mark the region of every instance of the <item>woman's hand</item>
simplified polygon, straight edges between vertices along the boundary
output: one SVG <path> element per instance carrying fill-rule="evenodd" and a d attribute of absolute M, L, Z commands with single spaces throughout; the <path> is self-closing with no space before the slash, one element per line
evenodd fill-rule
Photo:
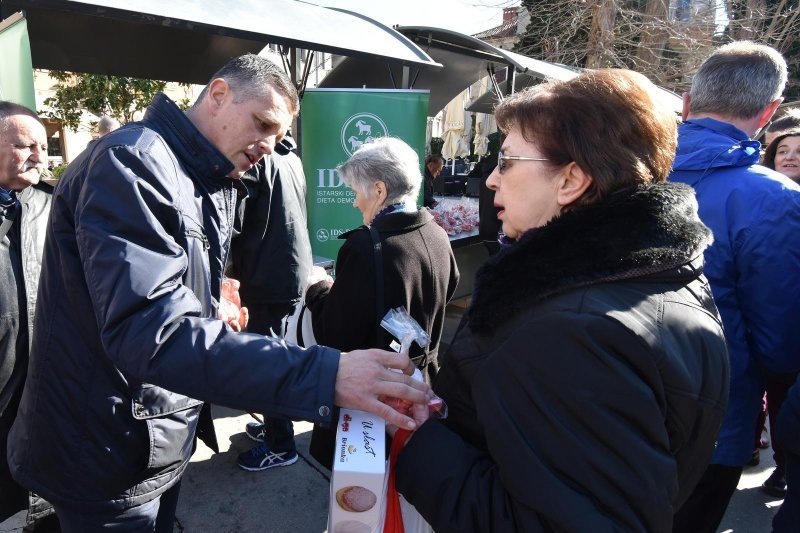
<path fill-rule="evenodd" d="M 416 423 L 418 428 L 430 418 L 430 412 L 428 404 L 416 404 L 393 398 L 382 399 L 381 400 L 407 416 L 413 418 Z M 386 431 L 393 439 L 397 432 L 398 428 L 395 424 L 386 423 Z M 404 446 L 413 436 L 413 431 L 405 441 Z M 398 409 L 397 405 L 401 405 L 401 409 Z"/>

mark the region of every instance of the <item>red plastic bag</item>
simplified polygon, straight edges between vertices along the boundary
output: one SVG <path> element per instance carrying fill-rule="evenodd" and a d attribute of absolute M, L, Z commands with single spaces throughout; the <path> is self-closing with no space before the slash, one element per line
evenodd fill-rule
<path fill-rule="evenodd" d="M 398 429 L 393 439 L 390 450 L 389 469 L 388 483 L 386 495 L 386 512 L 383 533 L 405 533 L 401 508 L 398 494 L 395 485 L 395 468 L 398 456 L 411 432 L 405 429 Z"/>

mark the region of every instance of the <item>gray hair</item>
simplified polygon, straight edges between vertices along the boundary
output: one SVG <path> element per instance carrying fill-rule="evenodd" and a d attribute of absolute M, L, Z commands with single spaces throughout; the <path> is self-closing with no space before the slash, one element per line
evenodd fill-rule
<path fill-rule="evenodd" d="M 44 126 L 44 124 L 41 119 L 37 114 L 37 113 L 22 105 L 8 101 L 0 101 L 0 133 L 5 133 L 9 126 L 7 119 L 12 116 L 17 115 L 25 115 L 33 118 Z"/>
<path fill-rule="evenodd" d="M 380 137 L 373 142 L 362 145 L 352 156 L 349 160 L 337 167 L 338 171 L 346 185 L 352 189 L 362 193 L 366 193 L 370 185 L 378 181 L 384 182 L 387 190 L 387 205 L 404 202 L 416 201 L 422 180 L 418 155 L 410 146 L 399 138 L 391 137 Z"/>
<path fill-rule="evenodd" d="M 690 113 L 711 113 L 739 119 L 749 119 L 754 117 L 782 94 L 787 82 L 787 68 L 785 60 L 781 54 L 771 47 L 748 41 L 736 41 L 721 47 L 712 54 L 699 68 L 692 81 Z"/>
<path fill-rule="evenodd" d="M 205 98 L 211 81 L 218 78 L 224 79 L 233 90 L 235 103 L 239 103 L 264 96 L 267 86 L 271 86 L 288 101 L 291 112 L 296 115 L 299 110 L 299 100 L 297 91 L 293 83 L 281 68 L 268 59 L 254 54 L 246 54 L 230 60 L 212 76 L 209 82 L 199 95 L 194 105 L 196 105 Z"/>
<path fill-rule="evenodd" d="M 772 121 L 766 130 L 772 133 L 778 132 L 782 132 L 787 130 L 800 128 L 800 108 L 791 108 L 786 110 L 784 114 L 779 118 Z"/>
<path fill-rule="evenodd" d="M 105 115 L 101 117 L 97 125 L 98 135 L 101 137 L 120 127 L 119 122 L 115 118 Z"/>

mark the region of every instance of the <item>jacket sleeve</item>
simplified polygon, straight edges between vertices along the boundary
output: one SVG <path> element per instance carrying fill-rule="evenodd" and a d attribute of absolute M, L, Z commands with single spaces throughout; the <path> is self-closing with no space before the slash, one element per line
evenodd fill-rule
<path fill-rule="evenodd" d="M 779 195 L 774 195 L 766 199 L 746 199 L 751 203 L 760 202 L 761 217 L 735 236 L 735 258 L 738 277 L 736 281 L 736 294 L 745 323 L 749 347 L 758 362 L 772 372 L 785 373 L 800 370 L 800 329 L 797 325 L 797 318 L 800 314 L 800 221 L 800 192 L 786 189 Z"/>
<path fill-rule="evenodd" d="M 677 487 L 676 466 L 670 453 L 658 376 L 646 362 L 640 342 L 626 329 L 610 319 L 563 316 L 537 319 L 520 327 L 489 355 L 470 388 L 475 405 L 478 430 L 486 439 L 485 448 L 468 442 L 445 423 L 429 420 L 414 434 L 399 457 L 396 482 L 398 490 L 415 506 L 437 532 L 536 531 L 668 531 Z"/>
<path fill-rule="evenodd" d="M 371 254 L 371 247 L 367 245 L 368 233 L 364 231 L 356 231 L 350 235 L 341 248 L 337 257 L 335 282 L 328 288 L 322 284 L 317 284 L 311 287 L 306 295 L 306 302 L 312 313 L 313 330 L 317 342 L 345 351 L 374 347 L 376 329 L 379 325 L 375 315 L 375 282 L 373 258 Z"/>
<path fill-rule="evenodd" d="M 338 366 L 338 351 L 322 347 L 305 350 L 278 340 L 252 334 L 236 333 L 216 317 L 210 318 L 193 291 L 183 283 L 185 276 L 204 275 L 197 269 L 207 269 L 195 255 L 191 260 L 175 238 L 186 230 L 179 203 L 193 200 L 193 191 L 180 191 L 181 182 L 171 165 L 178 165 L 159 139 L 152 146 L 114 147 L 96 156 L 82 186 L 75 210 L 75 231 L 77 243 L 104 353 L 124 374 L 180 394 L 237 408 L 328 423 L 333 405 L 335 379 Z"/>

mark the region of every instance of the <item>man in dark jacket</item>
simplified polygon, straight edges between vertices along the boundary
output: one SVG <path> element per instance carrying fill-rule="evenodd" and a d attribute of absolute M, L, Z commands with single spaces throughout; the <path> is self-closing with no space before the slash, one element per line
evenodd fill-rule
<path fill-rule="evenodd" d="M 800 188 L 788 178 L 759 165 L 760 144 L 752 138 L 770 119 L 779 104 L 787 78 L 786 61 L 772 48 L 747 42 L 734 42 L 719 49 L 704 62 L 693 79 L 691 92 L 684 96 L 683 124 L 679 128 L 679 144 L 670 180 L 686 183 L 695 189 L 701 219 L 714 233 L 714 242 L 705 252 L 705 270 L 725 327 L 731 367 L 731 382 L 728 408 L 709 467 L 689 500 L 675 516 L 675 532 L 715 532 L 739 480 L 743 467 L 752 456 L 755 429 L 765 386 L 768 393 L 771 426 L 782 398 L 800 368 L 800 328 L 795 324 L 800 313 L 800 270 L 796 259 L 800 256 Z M 780 438 L 771 433 L 777 469 L 764 485 L 765 490 L 785 490 Z"/>
<path fill-rule="evenodd" d="M 50 208 L 52 188 L 39 182 L 47 163 L 47 140 L 45 128 L 36 113 L 25 107 L 11 102 L 0 102 L 0 279 L 0 397 L 0 522 L 24 508 L 29 510 L 28 523 L 40 516 L 42 509 L 39 500 L 30 500 L 28 491 L 16 483 L 10 475 L 6 458 L 8 434 L 15 419 L 27 372 L 29 351 L 46 225 Z"/>
<path fill-rule="evenodd" d="M 237 223 L 240 227 L 231 245 L 231 277 L 239 280 L 242 305 L 250 311 L 247 331 L 270 336 L 280 336 L 287 316 L 291 314 L 305 287 L 312 264 L 312 256 L 307 227 L 305 175 L 292 138 L 288 136 L 276 145 L 275 152 L 258 163 L 253 170 L 243 176 L 242 182 L 247 188 L 249 194 L 238 210 Z M 245 470 L 256 471 L 293 464 L 297 459 L 292 422 L 285 418 L 265 416 L 265 424 L 252 422 L 247 424 L 246 434 L 260 444 L 241 454 L 237 463 Z"/>
<path fill-rule="evenodd" d="M 434 182 L 441 172 L 443 168 L 445 161 L 442 155 L 433 153 L 425 157 L 425 169 L 423 179 L 423 203 L 424 207 L 432 208 L 439 204 L 434 197 Z"/>
<path fill-rule="evenodd" d="M 202 401 L 212 401 L 237 408 L 330 423 L 334 404 L 370 411 L 406 426 L 415 424 L 377 399 L 382 394 L 424 403 L 428 393 L 423 385 L 404 385 L 408 378 L 387 368 L 413 369 L 407 357 L 376 350 L 355 351 L 345 355 L 326 347 L 302 349 L 263 336 L 236 332 L 217 317 L 223 272 L 229 248 L 240 177 L 273 148 L 285 134 L 299 106 L 296 90 L 283 72 L 266 59 L 250 54 L 233 59 L 214 75 L 191 109 L 184 113 L 163 94 L 156 95 L 142 122 L 129 124 L 103 137 L 69 166 L 55 192 L 42 265 L 42 280 L 27 382 L 9 441 L 9 466 L 16 481 L 52 501 L 64 530 L 87 532 L 117 526 L 138 530 L 171 531 L 181 477 L 193 450 L 196 430 L 211 418 Z"/>
<path fill-rule="evenodd" d="M 795 532 L 800 522 L 800 378 L 790 389 L 781 408 L 776 425 L 776 431 L 781 440 L 785 443 L 787 492 L 785 498 L 773 520 L 773 533 L 788 533 Z"/>

